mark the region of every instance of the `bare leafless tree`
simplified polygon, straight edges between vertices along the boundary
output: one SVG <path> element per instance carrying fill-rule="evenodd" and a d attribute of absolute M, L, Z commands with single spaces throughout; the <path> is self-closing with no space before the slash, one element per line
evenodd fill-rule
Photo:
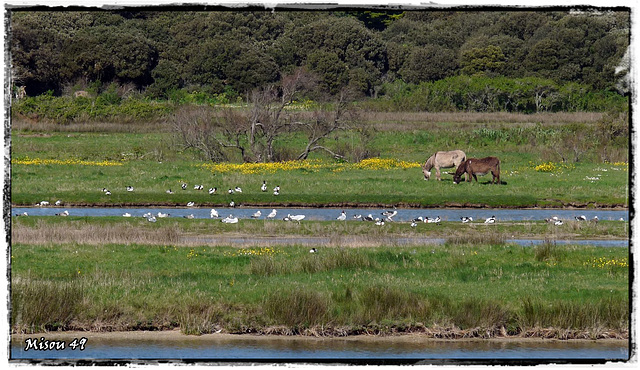
<path fill-rule="evenodd" d="M 297 123 L 307 135 L 308 140 L 304 150 L 299 154 L 298 159 L 306 159 L 311 152 L 321 150 L 328 152 L 335 158 L 339 158 L 345 160 L 344 156 L 333 151 L 323 144 L 324 140 L 329 137 L 336 131 L 347 130 L 355 127 L 355 123 L 359 121 L 355 110 L 351 108 L 350 103 L 352 102 L 350 90 L 344 89 L 339 93 L 336 103 L 335 102 L 333 111 L 318 111 L 314 113 L 314 117 L 306 122 L 302 121 Z"/>

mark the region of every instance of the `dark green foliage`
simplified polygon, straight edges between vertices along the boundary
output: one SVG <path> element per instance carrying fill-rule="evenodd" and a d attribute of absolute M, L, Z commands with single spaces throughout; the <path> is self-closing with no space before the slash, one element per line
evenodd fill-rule
<path fill-rule="evenodd" d="M 369 96 L 375 96 L 384 83 L 400 78 L 411 83 L 433 81 L 461 74 L 517 78 L 530 77 L 545 78 L 561 84 L 571 82 L 586 86 L 590 92 L 612 89 L 616 83 L 615 70 L 629 45 L 630 13 L 627 9 L 608 12 L 526 11 L 489 11 L 485 12 L 372 10 L 323 12 L 251 11 L 166 11 L 12 12 L 10 48 L 15 86 L 25 86 L 28 96 L 34 96 L 52 90 L 56 96 L 66 94 L 70 85 L 101 81 L 104 86 L 132 84 L 154 98 L 169 98 L 171 90 L 196 88 L 209 94 L 233 93 L 242 96 L 254 88 L 276 83 L 281 76 L 303 65 L 321 76 L 321 92 L 334 93 L 347 86 Z"/>

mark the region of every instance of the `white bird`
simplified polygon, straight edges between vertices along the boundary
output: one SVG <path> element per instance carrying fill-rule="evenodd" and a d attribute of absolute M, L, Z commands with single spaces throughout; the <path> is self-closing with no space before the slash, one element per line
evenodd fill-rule
<path fill-rule="evenodd" d="M 490 224 L 495 223 L 496 219 L 495 216 L 491 216 L 491 217 L 486 219 L 484 223 L 486 224 Z"/>
<path fill-rule="evenodd" d="M 108 189 L 105 193 L 107 195 L 111 195 L 111 193 Z"/>
<path fill-rule="evenodd" d="M 263 183 L 261 187 L 261 191 L 264 192 L 268 191 L 267 190 L 267 188 L 266 181 L 263 181 Z"/>
<path fill-rule="evenodd" d="M 316 253 L 317 251 L 317 249 L 315 248 L 311 248 L 309 252 L 310 253 Z"/>
<path fill-rule="evenodd" d="M 417 225 L 418 224 L 414 221 L 412 221 L 410 225 L 412 227 L 416 227 Z"/>
<path fill-rule="evenodd" d="M 174 194 L 174 192 L 170 189 L 169 189 L 165 192 L 168 194 Z"/>
<path fill-rule="evenodd" d="M 619 220 L 620 221 L 624 221 L 624 218 L 621 217 Z"/>
<path fill-rule="evenodd" d="M 192 202 L 188 202 L 187 205 L 189 207 L 195 206 L 194 205 L 195 203 L 191 201 Z"/>
<path fill-rule="evenodd" d="M 135 189 L 131 186 L 127 186 L 126 189 L 127 191 L 131 192 Z"/>
<path fill-rule="evenodd" d="M 152 217 L 153 216 L 149 211 L 147 214 L 146 212 L 143 216 L 143 217 L 148 218 Z"/>
<path fill-rule="evenodd" d="M 380 219 L 377 218 L 375 224 L 375 225 L 380 226 L 384 225 L 384 221 Z"/>
<path fill-rule="evenodd" d="M 230 188 L 228 190 L 228 194 L 234 194 L 234 190 Z"/>
<path fill-rule="evenodd" d="M 268 216 L 267 214 L 267 218 L 271 219 L 275 218 L 277 213 L 276 209 L 273 209 L 269 214 Z"/>
<path fill-rule="evenodd" d="M 413 222 L 424 222 L 424 220 L 422 216 L 420 216 L 411 220 Z"/>
<path fill-rule="evenodd" d="M 431 218 L 427 217 L 425 220 L 426 223 L 440 223 L 441 221 L 440 215 L 435 218 Z"/>
<path fill-rule="evenodd" d="M 342 221 L 346 220 L 346 214 L 343 210 L 340 215 L 337 218 L 337 220 Z"/>
<path fill-rule="evenodd" d="M 275 193 L 276 192 L 279 192 L 280 191 L 280 187 L 278 186 L 277 186 L 273 189 Z"/>
<path fill-rule="evenodd" d="M 259 218 L 261 216 L 261 212 L 259 209 L 258 211 L 254 213 L 251 217 L 254 218 Z"/>
<path fill-rule="evenodd" d="M 42 206 L 46 206 L 50 204 L 49 203 L 48 201 L 41 201 L 38 205 Z"/>
<path fill-rule="evenodd" d="M 129 213 L 125 213 L 124 212 L 123 217 L 130 217 L 133 216 Z"/>
<path fill-rule="evenodd" d="M 165 218 L 169 216 L 169 214 L 168 213 L 164 213 L 158 212 L 157 215 L 158 218 Z"/>
<path fill-rule="evenodd" d="M 395 209 L 394 211 L 386 211 L 381 213 L 382 215 L 386 217 L 387 221 L 393 221 L 392 218 L 398 213 Z"/>
<path fill-rule="evenodd" d="M 59 206 L 63 203 L 59 200 L 57 200 L 55 203 L 56 206 Z"/>
<path fill-rule="evenodd" d="M 274 190 L 273 195 L 275 196 L 279 195 L 279 191 L 278 190 Z"/>
<path fill-rule="evenodd" d="M 181 186 L 182 190 L 186 190 L 187 186 L 187 185 L 186 183 L 182 183 Z"/>
<path fill-rule="evenodd" d="M 66 210 L 60 213 L 56 213 L 55 215 L 60 216 L 68 216 L 69 214 L 70 213 Z"/>
<path fill-rule="evenodd" d="M 557 216 L 554 216 L 552 217 L 544 220 L 549 223 L 554 223 L 560 220 L 559 219 Z"/>
<path fill-rule="evenodd" d="M 230 207 L 235 207 L 235 202 L 232 200 L 229 204 Z"/>
<path fill-rule="evenodd" d="M 187 215 L 183 216 L 184 218 L 189 219 L 193 219 L 196 217 L 192 214 Z"/>
<path fill-rule="evenodd" d="M 203 185 L 195 185 L 194 188 L 194 190 L 201 190 L 203 189 Z"/>
<path fill-rule="evenodd" d="M 581 216 L 577 216 L 574 218 L 578 221 L 585 221 L 587 220 L 586 216 L 582 215 Z"/>
<path fill-rule="evenodd" d="M 152 222 L 156 222 L 156 217 L 152 216 L 148 217 L 147 216 L 147 221 Z"/>
<path fill-rule="evenodd" d="M 108 190 L 107 188 L 103 188 L 102 191 L 106 193 Z"/>
<path fill-rule="evenodd" d="M 209 192 L 210 195 L 212 195 L 216 193 L 217 189 L 215 186 L 214 188 L 210 188 L 208 192 Z"/>
<path fill-rule="evenodd" d="M 230 214 L 230 215 L 225 218 L 221 220 L 224 223 L 229 223 L 231 224 L 238 223 L 238 218 L 237 218 Z"/>
<path fill-rule="evenodd" d="M 27 212 L 23 212 L 22 215 L 23 216 L 28 216 L 28 213 Z"/>
<path fill-rule="evenodd" d="M 242 189 L 239 187 L 235 187 L 234 191 L 238 193 L 242 193 Z"/>
<path fill-rule="evenodd" d="M 368 221 L 374 221 L 374 219 L 372 215 L 373 214 L 369 214 L 363 218 L 363 220 Z"/>
<path fill-rule="evenodd" d="M 210 217 L 213 218 L 218 218 L 219 216 L 218 212 L 214 209 L 211 209 L 210 213 Z"/>
<path fill-rule="evenodd" d="M 357 214 L 352 217 L 355 219 L 362 219 L 362 215 Z"/>
<path fill-rule="evenodd" d="M 289 213 L 287 217 L 291 220 L 299 222 L 305 218 L 305 215 L 291 215 Z"/>
<path fill-rule="evenodd" d="M 563 224 L 563 221 L 561 220 L 556 220 L 554 223 L 555 226 L 559 226 Z"/>
<path fill-rule="evenodd" d="M 461 217 L 461 221 L 464 223 L 472 222 L 473 220 L 473 218 L 472 217 L 468 217 L 464 216 L 466 217 Z"/>
<path fill-rule="evenodd" d="M 597 215 L 593 217 L 591 221 L 596 222 L 594 223 L 598 223 L 599 219 Z"/>

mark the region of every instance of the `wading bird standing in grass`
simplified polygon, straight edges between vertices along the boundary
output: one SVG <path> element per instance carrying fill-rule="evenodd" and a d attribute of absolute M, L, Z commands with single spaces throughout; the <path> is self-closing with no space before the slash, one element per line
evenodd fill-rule
<path fill-rule="evenodd" d="M 212 195 L 216 193 L 217 189 L 216 187 L 212 187 L 214 188 L 210 188 L 208 192 L 209 192 L 210 195 Z"/>
<path fill-rule="evenodd" d="M 230 188 L 228 190 L 228 194 L 234 194 L 234 190 Z"/>
<path fill-rule="evenodd" d="M 232 200 L 229 204 L 229 206 L 233 208 L 234 206 L 235 208 L 235 202 Z"/>
<path fill-rule="evenodd" d="M 376 218 L 375 221 L 375 225 L 380 226 L 384 225 L 385 222 L 382 220 L 378 218 Z"/>
<path fill-rule="evenodd" d="M 373 216 L 371 215 L 373 214 L 369 214 L 363 218 L 363 220 L 368 221 L 373 221 L 375 220 Z"/>
<path fill-rule="evenodd" d="M 413 222 L 424 222 L 424 220 L 422 216 L 420 216 L 411 220 Z"/>
<path fill-rule="evenodd" d="M 435 218 L 428 218 L 430 217 L 425 218 L 425 223 L 440 223 L 441 221 L 440 215 Z"/>
<path fill-rule="evenodd" d="M 271 219 L 275 218 L 277 213 L 276 209 L 273 209 L 269 214 L 268 216 L 267 214 L 267 218 Z"/>
<path fill-rule="evenodd" d="M 587 220 L 586 216 L 582 215 L 578 216 L 576 216 L 575 219 L 577 221 L 585 221 Z"/>
<path fill-rule="evenodd" d="M 337 220 L 342 221 L 346 220 L 346 215 L 345 211 L 342 211 L 340 215 L 337 218 Z"/>
<path fill-rule="evenodd" d="M 238 223 L 238 218 L 230 214 L 230 215 L 220 221 L 224 222 L 222 223 L 229 223 L 231 224 Z"/>
<path fill-rule="evenodd" d="M 563 221 L 558 219 L 558 221 L 557 219 L 554 223 L 555 226 L 558 226 L 563 225 Z"/>
<path fill-rule="evenodd" d="M 466 217 L 461 217 L 461 221 L 464 223 L 472 222 L 473 221 L 472 217 L 468 217 L 464 216 Z"/>
<path fill-rule="evenodd" d="M 131 186 L 127 186 L 126 189 L 128 192 L 133 192 L 134 190 L 135 189 Z"/>
<path fill-rule="evenodd" d="M 186 190 L 187 186 L 187 185 L 186 183 L 182 183 L 181 186 L 182 190 Z"/>
<path fill-rule="evenodd" d="M 194 188 L 194 190 L 201 190 L 203 189 L 203 185 L 195 185 Z"/>
<path fill-rule="evenodd" d="M 280 187 L 278 186 L 276 186 L 273 190 L 273 194 L 275 195 L 279 195 L 280 191 Z"/>
<path fill-rule="evenodd" d="M 210 213 L 210 217 L 213 218 L 218 218 L 219 216 L 218 212 L 214 209 L 211 209 Z"/>
<path fill-rule="evenodd" d="M 174 192 L 170 189 L 169 189 L 165 192 L 168 194 L 174 194 Z"/>
<path fill-rule="evenodd" d="M 237 186 L 238 187 L 235 187 L 234 191 L 237 193 L 242 193 L 242 191 L 241 187 Z"/>
<path fill-rule="evenodd" d="M 597 215 L 593 217 L 591 221 L 595 223 L 598 223 L 599 219 Z"/>
<path fill-rule="evenodd" d="M 413 219 L 410 225 L 412 228 L 417 227 L 417 225 L 416 221 L 413 221 Z"/>
<path fill-rule="evenodd" d="M 309 252 L 312 253 L 316 253 L 317 251 L 317 249 L 315 248 L 311 248 Z"/>
<path fill-rule="evenodd" d="M 263 181 L 263 183 L 261 187 L 261 191 L 264 192 L 268 191 L 267 190 L 267 188 L 266 181 Z"/>
<path fill-rule="evenodd" d="M 259 218 L 261 215 L 261 211 L 259 210 L 255 212 L 251 217 L 255 219 Z"/>
<path fill-rule="evenodd" d="M 553 217 L 545 219 L 546 222 L 550 223 L 554 223 L 560 220 L 559 219 L 557 216 L 553 216 Z"/>
<path fill-rule="evenodd" d="M 496 222 L 496 220 L 495 216 L 490 216 L 492 217 L 487 218 L 484 223 L 487 224 L 492 224 Z"/>
<path fill-rule="evenodd" d="M 288 214 L 287 217 L 288 219 L 293 221 L 297 221 L 298 223 L 305 218 L 305 215 L 292 215 Z"/>
<path fill-rule="evenodd" d="M 381 213 L 382 215 L 386 217 L 386 220 L 390 222 L 394 220 L 392 218 L 399 213 L 395 210 L 391 211 L 385 211 Z"/>

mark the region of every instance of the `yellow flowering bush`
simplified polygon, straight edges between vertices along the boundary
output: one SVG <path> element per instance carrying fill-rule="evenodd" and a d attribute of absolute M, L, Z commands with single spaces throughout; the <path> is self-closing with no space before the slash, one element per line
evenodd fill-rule
<path fill-rule="evenodd" d="M 211 163 L 197 165 L 201 167 L 217 173 L 227 173 L 232 172 L 244 174 L 250 174 L 273 173 L 280 171 L 290 171 L 302 169 L 309 171 L 317 171 L 321 169 L 330 169 L 334 172 L 340 172 L 351 169 L 382 170 L 396 169 L 419 168 L 421 163 L 415 162 L 409 162 L 392 159 L 370 158 L 353 164 L 343 163 L 334 163 L 324 162 L 320 160 L 300 160 L 279 162 L 267 163 L 243 163 L 239 164 L 233 163 Z"/>
<path fill-rule="evenodd" d="M 540 164 L 537 164 L 530 162 L 530 164 L 534 169 L 534 170 L 538 172 L 555 173 L 559 173 L 565 170 L 571 170 L 575 168 L 575 166 L 570 164 L 557 164 L 552 162 L 548 162 Z"/>
<path fill-rule="evenodd" d="M 53 159 L 29 158 L 27 157 L 23 159 L 14 159 L 10 162 L 13 164 L 24 165 L 70 165 L 93 166 L 119 166 L 123 164 L 122 162 L 112 161 L 107 160 L 103 161 L 88 161 L 76 159 L 67 159 L 63 160 Z"/>

